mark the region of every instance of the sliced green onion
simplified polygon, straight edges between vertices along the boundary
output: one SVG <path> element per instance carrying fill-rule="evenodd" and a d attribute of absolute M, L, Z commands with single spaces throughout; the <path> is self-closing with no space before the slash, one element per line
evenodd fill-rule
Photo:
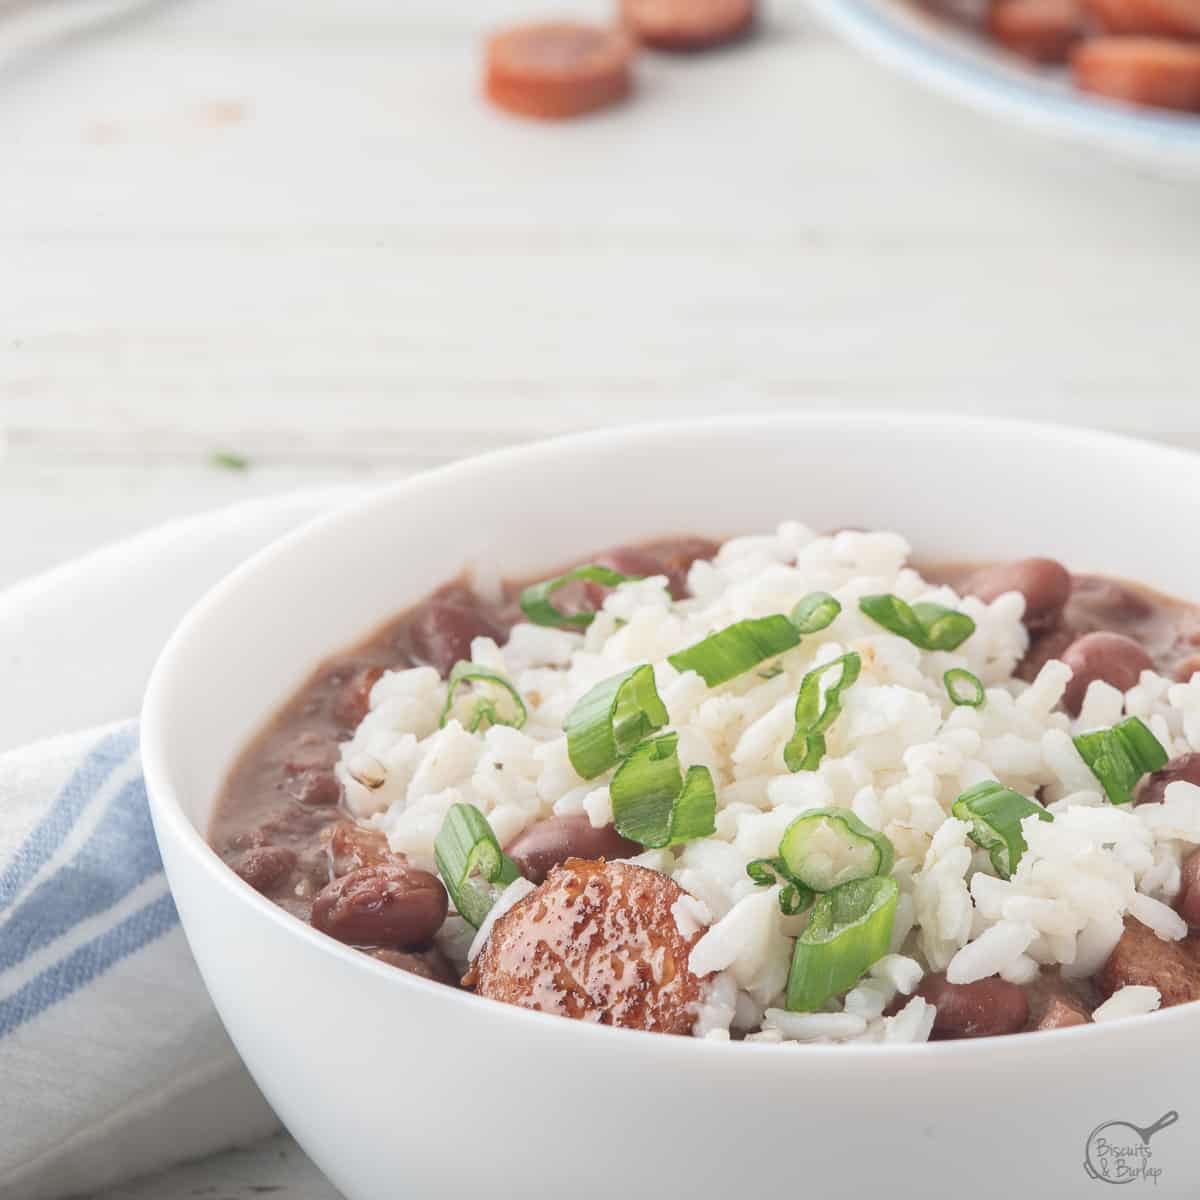
<path fill-rule="evenodd" d="M 781 859 L 759 858 L 748 863 L 746 869 L 747 874 L 757 887 L 772 886 L 780 876 L 786 877 L 786 866 Z"/>
<path fill-rule="evenodd" d="M 830 625 L 843 610 L 839 601 L 828 592 L 813 592 L 802 598 L 793 609 L 789 619 L 801 635 L 809 635 L 822 631 Z"/>
<path fill-rule="evenodd" d="M 670 717 L 657 692 L 652 666 L 642 665 L 600 682 L 581 698 L 563 721 L 568 743 L 568 755 L 575 770 L 583 779 L 592 779 L 603 773 L 632 751 L 643 738 L 666 725 Z"/>
<path fill-rule="evenodd" d="M 609 588 L 644 577 L 633 575 L 626 575 L 606 567 L 594 564 L 581 566 L 555 578 L 529 586 L 522 591 L 519 603 L 524 614 L 529 621 L 537 625 L 583 629 L 589 626 L 595 618 L 595 612 L 583 612 L 572 614 L 564 614 L 551 603 L 550 598 L 559 589 L 576 580 L 595 582 Z"/>
<path fill-rule="evenodd" d="M 860 608 L 866 615 L 889 631 L 928 651 L 950 651 L 956 649 L 975 632 L 975 623 L 969 616 L 937 604 L 925 602 L 911 605 L 891 594 L 866 596 L 859 601 Z"/>
<path fill-rule="evenodd" d="M 786 863 L 782 858 L 762 859 L 753 860 L 747 864 L 747 873 L 757 887 L 770 886 L 778 882 L 783 884 L 778 899 L 780 909 L 783 914 L 789 916 L 796 915 L 813 902 L 814 892 L 791 876 Z"/>
<path fill-rule="evenodd" d="M 952 704 L 956 706 L 966 706 L 976 708 L 982 707 L 985 703 L 986 693 L 982 682 L 971 672 L 963 668 L 954 668 L 945 672 L 943 679 L 947 693 Z"/>
<path fill-rule="evenodd" d="M 789 1011 L 819 1011 L 829 999 L 847 992 L 874 963 L 889 952 L 898 894 L 897 881 L 885 875 L 845 883 L 818 898 L 811 911 L 807 926 L 796 942 L 787 984 L 786 1007 Z"/>
<path fill-rule="evenodd" d="M 790 878 L 816 892 L 824 893 L 851 881 L 889 874 L 894 860 L 893 846 L 887 836 L 870 828 L 851 811 L 840 808 L 821 808 L 803 814 L 789 825 L 780 844 L 780 854 Z"/>
<path fill-rule="evenodd" d="M 994 869 L 1001 879 L 1010 879 L 1027 847 L 1020 824 L 1025 818 L 1035 815 L 1042 821 L 1053 821 L 1053 815 L 1020 793 L 992 781 L 985 781 L 962 792 L 952 805 L 952 814 L 969 825 L 968 834 L 974 843 L 988 852 Z"/>
<path fill-rule="evenodd" d="M 678 734 L 668 733 L 643 742 L 618 766 L 609 788 L 615 829 L 623 836 L 644 846 L 657 849 L 707 836 L 715 831 L 716 797 L 711 777 L 707 767 L 693 766 L 683 776 L 677 753 Z"/>
<path fill-rule="evenodd" d="M 469 804 L 455 804 L 449 809 L 435 841 L 435 859 L 438 871 L 457 912 L 475 928 L 479 928 L 494 902 L 494 894 L 471 876 L 477 874 L 489 884 L 506 886 L 522 876 L 516 864 L 504 854 L 490 824 L 479 810 Z"/>
<path fill-rule="evenodd" d="M 857 679 L 861 670 L 861 656 L 855 652 L 850 652 L 808 672 L 802 681 L 795 708 L 795 732 L 784 748 L 785 765 L 792 772 L 816 770 L 826 751 L 825 734 L 841 712 L 841 696 Z M 839 667 L 841 672 L 837 681 L 826 688 L 823 709 L 820 681 L 823 675 Z"/>
<path fill-rule="evenodd" d="M 1075 746 L 1113 804 L 1133 803 L 1133 788 L 1144 775 L 1161 769 L 1168 762 L 1168 754 L 1148 727 L 1138 718 L 1132 717 L 1109 729 L 1082 734 L 1073 739 Z"/>
<path fill-rule="evenodd" d="M 449 719 L 454 704 L 455 692 L 463 683 L 472 682 L 492 684 L 506 691 L 513 701 L 513 713 L 507 717 L 501 716 L 492 700 L 486 697 L 481 698 L 477 703 L 468 726 L 468 732 L 476 732 L 485 720 L 492 725 L 504 725 L 519 729 L 523 727 L 527 719 L 526 705 L 514 685 L 502 674 L 467 661 L 459 661 L 453 668 L 449 677 L 445 704 L 440 715 L 439 728 L 443 728 Z"/>
<path fill-rule="evenodd" d="M 758 672 L 759 677 L 765 680 L 769 680 L 777 677 L 783 673 L 783 667 L 777 664 Z"/>
<path fill-rule="evenodd" d="M 739 621 L 668 657 L 668 661 L 680 672 L 696 671 L 710 688 L 718 686 L 751 669 L 767 659 L 773 658 L 799 644 L 800 634 L 788 618 L 781 614 Z"/>

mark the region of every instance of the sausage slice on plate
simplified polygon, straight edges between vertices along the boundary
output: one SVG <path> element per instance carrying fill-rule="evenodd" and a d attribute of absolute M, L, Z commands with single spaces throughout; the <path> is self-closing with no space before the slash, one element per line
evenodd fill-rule
<path fill-rule="evenodd" d="M 687 1035 L 695 1022 L 704 982 L 688 969 L 690 952 L 703 931 L 685 939 L 678 928 L 671 908 L 685 893 L 664 874 L 629 864 L 571 859 L 550 871 L 547 881 L 496 921 L 490 938 L 464 982 L 484 996 L 530 1009 L 613 1026 Z"/>
<path fill-rule="evenodd" d="M 1036 63 L 1065 63 L 1071 46 L 1083 35 L 1081 15 L 1075 0 L 995 0 L 988 12 L 988 28 L 994 38 L 1009 49 Z M 1070 590 L 1070 576 L 1056 563 L 1052 563 L 1057 570 L 1050 581 L 1056 589 L 1055 617 L 1060 613 Z M 1039 614 L 1030 604 L 1026 624 L 1032 628 Z M 1026 560 L 1031 564 L 1046 564 L 1051 560 Z M 1060 586 L 1065 579 L 1065 592 Z M 1056 594 L 1061 591 L 1061 600 Z"/>
<path fill-rule="evenodd" d="M 1074 81 L 1080 89 L 1135 104 L 1200 113 L 1200 46 L 1158 37 L 1103 37 L 1088 41 L 1076 48 L 1071 58 Z"/>

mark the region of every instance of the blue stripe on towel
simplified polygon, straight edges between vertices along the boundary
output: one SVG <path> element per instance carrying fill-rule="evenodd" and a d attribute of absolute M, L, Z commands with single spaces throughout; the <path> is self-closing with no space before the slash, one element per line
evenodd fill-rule
<path fill-rule="evenodd" d="M 119 924 L 79 948 L 58 963 L 44 971 L 7 999 L 0 1001 L 0 1039 L 97 978 L 117 963 L 171 930 L 179 921 L 172 898 L 166 893 L 131 915 Z"/>
<path fill-rule="evenodd" d="M 144 781 L 139 777 L 127 783 L 109 805 L 86 843 L 68 863 L 41 881 L 13 911 L 0 936 L 0 972 L 11 968 L 86 920 L 109 909 L 162 867 L 150 820 Z"/>
<path fill-rule="evenodd" d="M 6 910 L 20 892 L 63 844 L 82 812 L 111 774 L 127 760 L 137 746 L 137 725 L 132 723 L 107 735 L 92 750 L 64 787 L 43 819 L 33 830 L 0 875 L 0 913 Z"/>

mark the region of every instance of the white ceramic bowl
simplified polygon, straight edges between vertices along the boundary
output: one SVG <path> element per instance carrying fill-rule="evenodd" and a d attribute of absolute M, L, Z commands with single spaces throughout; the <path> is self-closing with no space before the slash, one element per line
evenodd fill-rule
<path fill-rule="evenodd" d="M 740 1197 L 775 1193 L 816 1197 L 906 1196 L 1063 1197 L 1106 1194 L 1082 1168 L 1090 1131 L 1109 1120 L 1147 1126 L 1173 1108 L 1183 1119 L 1152 1142 L 1158 1196 L 1194 1195 L 1200 1175 L 1200 1106 L 1193 1101 L 1200 1004 L 1117 1023 L 1043 1034 L 921 1046 L 797 1047 L 711 1043 L 602 1028 L 521 1011 L 405 975 L 340 945 L 285 914 L 229 872 L 203 840 L 213 801 L 235 754 L 322 657 L 351 644 L 475 560 L 525 574 L 620 541 L 678 532 L 731 535 L 796 517 L 817 528 L 851 525 L 902 529 L 921 554 L 986 558 L 1042 553 L 1200 598 L 1200 559 L 1192 545 L 1200 520 L 1200 470 L 1193 456 L 1117 438 L 1056 428 L 963 419 L 866 415 L 732 420 L 601 433 L 548 442 L 458 464 L 397 485 L 286 538 L 237 571 L 198 605 L 164 651 L 148 690 L 143 723 L 144 763 L 160 845 L 187 935 L 221 1016 L 251 1071 L 291 1132 L 350 1200 L 498 1196 Z"/>

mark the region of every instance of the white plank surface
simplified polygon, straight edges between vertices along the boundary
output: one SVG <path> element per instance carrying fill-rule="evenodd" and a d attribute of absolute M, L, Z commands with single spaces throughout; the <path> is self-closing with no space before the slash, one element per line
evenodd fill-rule
<path fill-rule="evenodd" d="M 748 46 L 698 59 L 643 58 L 636 101 L 617 112 L 562 128 L 526 124 L 490 111 L 476 94 L 479 33 L 503 21 L 551 9 L 605 17 L 606 0 L 355 0 L 0 0 L 0 530 L 0 585 L 170 516 L 309 483 L 400 475 L 423 465 L 544 432 L 641 418 L 836 405 L 1015 413 L 1126 429 L 1200 446 L 1196 365 L 1200 235 L 1195 184 L 1157 177 L 960 112 L 867 64 L 809 25 L 793 0 L 770 5 L 763 35 Z M 107 1200 L 277 1194 L 327 1200 L 334 1194 L 288 1140 L 281 1140 L 109 1193 Z M 224 445 L 252 456 L 248 473 L 217 470 L 207 457 Z"/>

